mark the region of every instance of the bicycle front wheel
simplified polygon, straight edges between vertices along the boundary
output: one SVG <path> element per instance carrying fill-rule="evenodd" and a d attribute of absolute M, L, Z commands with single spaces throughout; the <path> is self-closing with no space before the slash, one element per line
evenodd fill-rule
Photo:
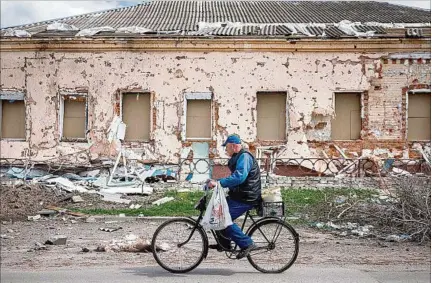
<path fill-rule="evenodd" d="M 193 230 L 195 222 L 189 219 L 183 218 L 178 218 L 167 221 L 160 225 L 154 233 L 152 241 L 152 247 L 153 255 L 158 264 L 164 269 L 173 273 L 183 273 L 191 271 L 199 265 L 203 260 L 208 249 L 208 241 L 204 231 L 200 228 Z"/>
<path fill-rule="evenodd" d="M 299 249 L 299 238 L 297 233 L 292 226 L 281 220 L 277 219 L 269 219 L 258 223 L 257 225 L 253 226 L 248 234 L 251 236 L 257 248 L 249 253 L 247 259 L 254 268 L 263 273 L 280 273 L 288 269 L 295 261 L 298 255 Z"/>

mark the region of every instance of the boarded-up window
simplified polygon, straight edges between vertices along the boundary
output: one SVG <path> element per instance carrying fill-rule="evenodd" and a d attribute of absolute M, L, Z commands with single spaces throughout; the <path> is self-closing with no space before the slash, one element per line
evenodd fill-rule
<path fill-rule="evenodd" d="M 86 96 L 63 96 L 63 119 L 62 140 L 79 139 L 86 139 L 87 121 Z"/>
<path fill-rule="evenodd" d="M 408 96 L 408 140 L 412 141 L 417 140 L 431 140 L 431 97 L 430 93 L 417 93 L 413 94 L 409 93 Z"/>
<path fill-rule="evenodd" d="M 25 139 L 25 105 L 23 100 L 0 100 L 2 109 L 1 110 L 1 138 L 18 139 Z"/>
<path fill-rule="evenodd" d="M 122 119 L 126 126 L 126 130 L 125 141 L 148 141 L 150 138 L 150 126 L 151 120 L 150 93 L 124 93 L 122 100 Z"/>
<path fill-rule="evenodd" d="M 361 124 L 361 93 L 335 93 L 335 119 L 332 120 L 332 126 L 331 124 L 332 131 L 331 136 L 333 140 L 355 140 L 360 138 Z"/>
<path fill-rule="evenodd" d="M 279 92 L 277 93 L 257 93 L 257 135 L 258 139 L 263 140 L 286 140 L 286 93 Z"/>
<path fill-rule="evenodd" d="M 211 100 L 203 99 L 191 99 L 187 101 L 187 107 L 186 114 L 187 112 L 186 127 L 186 138 L 191 139 L 211 139 Z"/>

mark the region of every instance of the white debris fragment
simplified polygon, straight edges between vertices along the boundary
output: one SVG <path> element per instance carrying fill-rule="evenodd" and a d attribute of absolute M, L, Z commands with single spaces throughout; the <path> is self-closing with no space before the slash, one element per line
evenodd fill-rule
<path fill-rule="evenodd" d="M 98 169 L 94 170 L 88 171 L 83 171 L 78 174 L 79 176 L 84 177 L 95 177 L 100 174 L 100 170 Z"/>
<path fill-rule="evenodd" d="M 142 207 L 142 205 L 138 204 L 133 204 L 128 208 L 133 209 L 138 209 Z"/>
<path fill-rule="evenodd" d="M 96 222 L 96 218 L 92 216 L 89 216 L 91 217 L 86 218 L 85 222 L 88 223 L 95 223 Z"/>
<path fill-rule="evenodd" d="M 86 189 L 82 186 L 74 184 L 73 182 L 65 178 L 61 177 L 57 177 L 55 178 L 49 179 L 45 181 L 46 183 L 53 184 L 53 183 L 57 185 L 62 189 L 69 192 L 75 191 L 82 192 L 87 192 L 87 189 Z"/>
<path fill-rule="evenodd" d="M 147 28 L 135 26 L 130 26 L 132 27 L 124 27 L 118 28 L 116 32 L 121 33 L 128 33 L 139 34 L 143 34 L 147 33 L 152 32 L 152 30 Z"/>
<path fill-rule="evenodd" d="M 105 27 L 96 27 L 92 28 L 84 29 L 77 33 L 75 36 L 78 37 L 92 36 L 100 32 L 115 32 L 115 29 L 111 27 L 107 26 L 103 26 Z"/>
<path fill-rule="evenodd" d="M 40 219 L 41 217 L 41 216 L 39 213 L 38 215 L 32 216 L 28 216 L 28 221 L 36 221 Z"/>
<path fill-rule="evenodd" d="M 76 203 L 84 202 L 84 201 L 81 196 L 72 196 L 72 200 L 75 204 Z"/>
<path fill-rule="evenodd" d="M 6 37 L 31 37 L 31 34 L 28 32 L 24 30 L 17 30 L 7 29 L 3 36 Z"/>
<path fill-rule="evenodd" d="M 57 245 L 66 245 L 67 239 L 67 237 L 63 235 L 54 235 L 56 236 L 52 236 L 46 243 L 46 244 Z"/>
<path fill-rule="evenodd" d="M 139 187 L 110 187 L 102 189 L 100 189 L 100 193 L 109 194 L 148 194 L 146 195 L 154 193 L 153 192 L 153 188 L 148 186 L 143 186 Z"/>
<path fill-rule="evenodd" d="M 395 174 L 396 175 L 411 176 L 412 174 L 407 171 L 394 167 L 392 169 L 393 174 L 394 172 Z"/>
<path fill-rule="evenodd" d="M 153 205 L 160 205 L 168 202 L 174 200 L 174 197 L 165 197 L 156 201 L 152 202 Z"/>
<path fill-rule="evenodd" d="M 116 194 L 103 192 L 99 192 L 99 194 L 103 196 L 103 200 L 106 201 L 129 204 L 131 201 L 132 200 L 124 199 L 123 199 L 119 196 L 121 195 Z"/>
<path fill-rule="evenodd" d="M 54 22 L 46 27 L 46 30 L 49 31 L 75 31 L 79 30 L 78 28 L 73 25 L 71 25 L 64 23 Z"/>
<path fill-rule="evenodd" d="M 359 32 L 353 27 L 356 25 L 361 25 L 361 23 L 359 22 L 352 22 L 348 20 L 343 20 L 339 22 L 334 25 L 345 33 L 349 35 L 360 37 L 370 37 L 374 35 L 376 31 Z"/>

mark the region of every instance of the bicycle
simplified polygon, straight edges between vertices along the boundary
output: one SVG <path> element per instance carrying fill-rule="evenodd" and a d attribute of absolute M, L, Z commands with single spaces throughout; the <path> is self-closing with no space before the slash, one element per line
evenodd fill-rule
<path fill-rule="evenodd" d="M 246 212 L 241 228 L 243 232 L 248 218 L 253 221 L 251 226 L 247 229 L 246 234 L 250 235 L 257 247 L 250 252 L 247 259 L 252 266 L 257 270 L 264 273 L 279 273 L 283 272 L 293 265 L 298 255 L 299 249 L 299 235 L 292 226 L 285 221 L 283 202 L 271 203 L 267 203 L 263 202 L 262 206 L 255 208 L 258 212 L 256 216 L 251 214 L 251 210 Z M 197 219 L 190 217 L 179 217 L 164 222 L 157 228 L 153 236 L 151 244 L 153 255 L 157 263 L 166 270 L 173 273 L 185 273 L 193 270 L 207 257 L 209 248 L 209 240 L 206 232 L 200 224 L 200 222 L 206 209 L 207 195 L 207 189 L 204 194 L 196 204 L 194 208 L 201 211 Z M 215 230 L 210 230 L 214 238 L 229 259 L 235 259 L 235 255 L 241 250 L 236 246 L 231 245 L 230 249 L 224 248 L 221 244 Z M 266 267 L 266 264 L 281 264 L 276 268 Z M 266 254 L 270 255 L 265 258 L 261 257 Z M 257 215 L 260 219 L 256 220 Z"/>

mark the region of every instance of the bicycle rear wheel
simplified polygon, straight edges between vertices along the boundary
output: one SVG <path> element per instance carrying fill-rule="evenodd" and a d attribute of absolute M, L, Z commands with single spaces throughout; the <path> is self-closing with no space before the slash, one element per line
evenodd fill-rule
<path fill-rule="evenodd" d="M 297 233 L 292 226 L 281 220 L 277 219 L 269 219 L 263 221 L 252 227 L 249 233 L 257 247 L 258 248 L 250 252 L 247 258 L 251 265 L 260 272 L 267 273 L 280 273 L 288 269 L 295 261 L 298 255 L 299 249 L 299 238 Z"/>
<path fill-rule="evenodd" d="M 152 243 L 152 247 L 153 255 L 158 264 L 164 269 L 173 273 L 183 273 L 191 271 L 201 263 L 205 256 L 208 250 L 208 241 L 204 231 L 200 228 L 198 228 L 194 231 L 195 222 L 189 219 L 183 218 L 177 218 L 165 222 L 158 227 L 153 236 Z"/>

